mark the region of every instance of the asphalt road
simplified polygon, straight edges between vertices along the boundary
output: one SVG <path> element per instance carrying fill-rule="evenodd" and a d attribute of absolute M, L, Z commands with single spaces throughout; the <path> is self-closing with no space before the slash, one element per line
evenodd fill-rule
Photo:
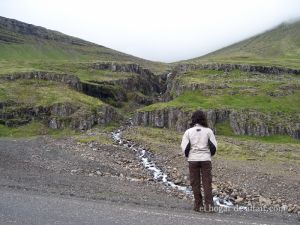
<path fill-rule="evenodd" d="M 131 225 L 156 225 L 170 224 L 187 225 L 191 224 L 219 225 L 219 224 L 226 225 L 231 224 L 237 225 L 241 224 L 250 225 L 282 225 L 283 222 L 266 221 L 266 219 L 256 218 L 249 219 L 241 218 L 235 218 L 231 215 L 196 213 L 192 212 L 150 208 L 133 205 L 120 204 L 102 201 L 96 201 L 73 198 L 62 198 L 55 196 L 44 196 L 28 193 L 18 192 L 7 190 L 0 190 L 0 225 L 7 225 L 15 224 L 22 225 L 86 225 L 110 225 L 114 224 Z"/>

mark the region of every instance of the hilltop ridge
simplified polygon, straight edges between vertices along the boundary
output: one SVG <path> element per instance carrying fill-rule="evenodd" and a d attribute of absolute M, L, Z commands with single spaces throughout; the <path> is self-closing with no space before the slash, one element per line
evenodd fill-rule
<path fill-rule="evenodd" d="M 41 63 L 50 62 L 56 63 L 61 61 L 70 62 L 100 62 L 98 61 L 125 63 L 136 63 L 155 72 L 158 71 L 164 71 L 167 65 L 159 62 L 154 62 L 111 49 L 107 47 L 61 33 L 61 32 L 50 30 L 43 27 L 26 23 L 13 19 L 2 17 L 0 15 L 0 61 L 6 61 L 2 63 L 13 62 L 18 64 L 27 62 L 32 65 L 33 62 L 41 61 Z"/>
<path fill-rule="evenodd" d="M 179 62 L 180 63 L 194 63 L 198 64 L 210 62 L 220 63 L 243 64 L 275 65 L 280 66 L 296 68 L 300 68 L 300 20 L 292 23 L 284 23 L 274 28 L 244 40 L 210 53 L 203 56 Z"/>

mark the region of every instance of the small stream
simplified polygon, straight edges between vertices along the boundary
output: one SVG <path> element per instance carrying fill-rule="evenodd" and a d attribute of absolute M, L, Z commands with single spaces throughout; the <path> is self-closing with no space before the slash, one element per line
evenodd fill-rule
<path fill-rule="evenodd" d="M 120 130 L 116 130 L 118 131 L 112 132 L 112 136 L 113 140 L 117 142 L 118 144 L 127 148 L 135 152 L 140 162 L 146 170 L 148 170 L 152 175 L 153 179 L 157 182 L 161 183 L 166 186 L 173 189 L 176 189 L 181 192 L 188 196 L 193 198 L 193 193 L 190 187 L 183 186 L 179 185 L 176 185 L 167 175 L 167 174 L 162 171 L 151 159 L 151 157 L 152 153 L 151 153 L 144 148 L 135 144 L 135 143 L 122 138 L 122 131 Z M 234 207 L 234 204 L 229 200 L 224 199 L 217 197 L 219 196 L 214 196 L 213 199 L 215 205 L 218 206 L 228 208 Z"/>

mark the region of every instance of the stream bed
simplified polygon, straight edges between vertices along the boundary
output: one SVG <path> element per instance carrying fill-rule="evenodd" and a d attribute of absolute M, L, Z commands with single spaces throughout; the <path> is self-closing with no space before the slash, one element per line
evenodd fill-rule
<path fill-rule="evenodd" d="M 143 147 L 138 145 L 131 141 L 126 140 L 122 136 L 122 130 L 118 130 L 111 133 L 112 135 L 113 140 L 121 146 L 123 146 L 135 152 L 137 157 L 138 157 L 139 161 L 143 166 L 152 176 L 154 181 L 158 182 L 167 187 L 173 189 L 175 189 L 182 193 L 191 198 L 193 198 L 193 193 L 191 187 L 183 186 L 175 184 L 168 176 L 165 172 L 160 169 L 152 160 L 151 158 L 152 153 L 148 151 Z M 223 199 L 217 196 L 213 196 L 214 205 L 217 206 L 228 208 L 233 208 L 234 204 L 229 200 Z M 240 210 L 243 210 L 243 207 L 239 207 Z"/>

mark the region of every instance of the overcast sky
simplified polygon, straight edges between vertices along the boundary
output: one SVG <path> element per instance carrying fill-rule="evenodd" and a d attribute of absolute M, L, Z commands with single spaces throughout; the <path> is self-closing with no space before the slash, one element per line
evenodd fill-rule
<path fill-rule="evenodd" d="M 127 53 L 150 60 L 169 62 L 197 57 L 269 29 L 283 22 L 300 18 L 300 0 L 0 0 L 0 15 L 55 30 Z"/>

